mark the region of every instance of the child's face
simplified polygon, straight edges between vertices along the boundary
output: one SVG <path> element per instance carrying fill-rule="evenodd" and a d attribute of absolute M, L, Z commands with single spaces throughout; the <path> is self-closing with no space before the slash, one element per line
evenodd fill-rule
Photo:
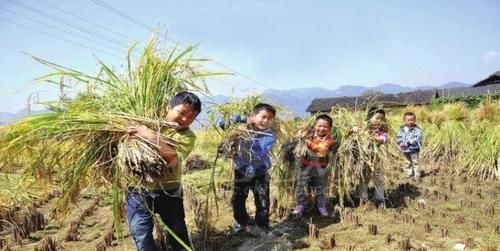
<path fill-rule="evenodd" d="M 251 116 L 250 119 L 251 120 L 250 122 L 255 125 L 258 129 L 263 130 L 268 129 L 271 125 L 272 121 L 274 118 L 273 114 L 265 110 L 261 110 L 256 114 Z"/>
<path fill-rule="evenodd" d="M 377 129 L 383 122 L 385 119 L 385 115 L 381 113 L 375 113 L 370 119 L 368 122 L 368 128 L 371 130 Z"/>
<path fill-rule="evenodd" d="M 331 129 L 331 127 L 328 121 L 321 119 L 320 119 L 316 121 L 314 128 L 315 132 L 318 136 L 323 137 L 329 134 Z"/>
<path fill-rule="evenodd" d="M 369 122 L 372 124 L 380 124 L 385 119 L 385 115 L 381 113 L 376 113 L 370 118 Z"/>
<path fill-rule="evenodd" d="M 404 122 L 406 126 L 410 127 L 414 127 L 416 123 L 416 117 L 412 115 L 408 115 L 410 116 L 405 116 L 404 118 Z"/>
<path fill-rule="evenodd" d="M 179 127 L 179 129 L 184 129 L 189 127 L 192 123 L 196 117 L 197 115 L 193 110 L 191 105 L 189 104 L 181 104 L 173 107 L 169 106 L 168 107 L 168 112 L 166 117 L 166 121 L 169 122 L 174 122 L 178 123 Z"/>

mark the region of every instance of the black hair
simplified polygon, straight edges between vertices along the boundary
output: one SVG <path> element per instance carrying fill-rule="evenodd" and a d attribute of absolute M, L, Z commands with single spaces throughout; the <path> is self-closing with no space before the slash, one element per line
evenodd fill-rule
<path fill-rule="evenodd" d="M 333 125 L 333 120 L 329 115 L 325 114 L 321 114 L 321 115 L 316 116 L 315 121 L 317 122 L 319 120 L 323 120 L 327 121 L 330 127 L 334 126 Z"/>
<path fill-rule="evenodd" d="M 184 91 L 176 94 L 172 97 L 171 98 L 169 102 L 170 107 L 176 107 L 174 106 L 185 104 L 190 105 L 194 113 L 197 115 L 201 112 L 201 102 L 199 98 L 196 94 L 190 92 Z"/>
<path fill-rule="evenodd" d="M 415 113 L 411 112 L 405 112 L 403 116 L 403 119 L 407 117 L 408 116 L 412 116 L 416 118 L 416 117 Z"/>
<path fill-rule="evenodd" d="M 380 109 L 376 107 L 371 107 L 368 109 L 367 116 L 367 120 L 370 120 L 373 116 L 374 115 L 378 113 L 384 115 L 385 118 L 386 114 L 384 110 L 382 109 Z"/>
<path fill-rule="evenodd" d="M 260 103 L 256 105 L 255 105 L 252 110 L 251 114 L 254 115 L 258 114 L 260 111 L 264 110 L 272 114 L 274 118 L 276 115 L 276 111 L 273 106 L 270 105 L 265 103 Z"/>

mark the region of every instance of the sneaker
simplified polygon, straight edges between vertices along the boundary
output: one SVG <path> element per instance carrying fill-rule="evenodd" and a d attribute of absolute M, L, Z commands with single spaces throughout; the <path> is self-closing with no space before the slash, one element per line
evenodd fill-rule
<path fill-rule="evenodd" d="M 375 202 L 376 207 L 380 209 L 384 209 L 386 208 L 385 201 L 386 200 L 377 199 Z"/>
<path fill-rule="evenodd" d="M 294 210 L 293 213 L 295 215 L 302 214 L 304 210 L 304 206 L 302 205 L 297 205 Z"/>
<path fill-rule="evenodd" d="M 321 216 L 328 216 L 328 212 L 326 208 L 324 207 L 322 207 L 318 209 L 319 212 Z"/>
<path fill-rule="evenodd" d="M 246 230 L 246 226 L 243 226 L 239 224 L 235 224 L 235 226 L 233 228 L 233 234 L 240 234 L 245 232 Z"/>

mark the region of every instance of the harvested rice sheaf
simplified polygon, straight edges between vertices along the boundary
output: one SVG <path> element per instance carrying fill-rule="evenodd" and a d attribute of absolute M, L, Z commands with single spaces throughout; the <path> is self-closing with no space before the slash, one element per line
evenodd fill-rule
<path fill-rule="evenodd" d="M 387 145 L 381 145 L 375 141 L 374 137 L 368 130 L 364 128 L 367 124 L 364 113 L 360 112 L 350 112 L 344 109 L 338 109 L 335 113 L 335 118 L 334 122 L 341 135 L 342 141 L 338 149 L 338 169 L 340 172 L 337 179 L 338 185 L 338 193 L 340 197 L 349 196 L 349 191 L 354 189 L 353 185 L 359 184 L 362 179 L 367 175 L 372 175 L 378 172 L 382 172 L 388 162 L 388 149 Z M 351 129 L 356 126 L 364 129 L 354 133 L 350 133 Z M 381 124 L 380 126 L 387 128 L 387 125 Z"/>
<path fill-rule="evenodd" d="M 456 164 L 461 156 L 463 156 L 469 149 L 472 143 L 472 138 L 469 130 L 467 124 L 461 121 L 451 120 L 443 123 L 440 127 L 432 126 L 427 127 L 429 130 L 423 133 L 429 133 L 424 142 L 424 148 L 422 151 L 422 158 L 430 162 L 435 161 L 441 161 L 450 164 Z"/>
<path fill-rule="evenodd" d="M 500 125 L 495 126 L 489 123 L 482 127 L 484 128 L 476 135 L 475 144 L 462 156 L 460 165 L 454 166 L 453 171 L 456 175 L 464 174 L 468 177 L 478 177 L 482 179 L 499 179 L 500 177 L 500 133 Z"/>
<path fill-rule="evenodd" d="M 157 39 L 153 39 L 144 48 L 143 53 L 134 64 L 130 54 L 127 59 L 126 68 L 118 71 L 99 60 L 100 70 L 97 75 L 90 75 L 74 70 L 34 57 L 35 60 L 53 69 L 55 71 L 38 79 L 51 84 L 63 78 L 64 85 L 75 89 L 77 95 L 72 99 L 63 99 L 47 103 L 58 105 L 56 109 L 50 113 L 31 116 L 3 128 L 0 137 L 0 152 L 9 156 L 28 156 L 32 160 L 41 159 L 45 163 L 60 169 L 53 170 L 63 182 L 63 193 L 56 204 L 58 212 L 66 212 L 70 203 L 76 201 L 80 192 L 87 187 L 102 185 L 102 177 L 106 178 L 107 184 L 111 183 L 114 194 L 114 209 L 120 208 L 122 202 L 120 194 L 126 189 L 126 185 L 132 177 L 143 182 L 151 182 L 160 177 L 166 164 L 157 151 L 158 142 L 150 142 L 142 138 L 128 139 L 127 128 L 131 126 L 144 125 L 154 131 L 161 132 L 167 128 L 176 128 L 173 124 L 163 122 L 167 114 L 170 97 L 181 91 L 193 91 L 203 94 L 208 92 L 202 85 L 201 78 L 212 74 L 199 72 L 199 67 L 193 62 L 200 62 L 191 56 L 193 46 L 181 51 L 176 48 L 166 49 L 160 47 Z M 27 176 L 37 172 L 41 165 L 34 165 L 25 172 Z M 159 140 L 175 147 L 176 142 L 162 136 Z"/>

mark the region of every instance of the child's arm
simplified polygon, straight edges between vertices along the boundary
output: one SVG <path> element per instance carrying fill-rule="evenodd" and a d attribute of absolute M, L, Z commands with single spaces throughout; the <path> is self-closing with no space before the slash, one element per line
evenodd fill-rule
<path fill-rule="evenodd" d="M 418 127 L 416 127 L 415 130 L 414 140 L 415 142 L 413 143 L 412 141 L 412 145 L 413 144 L 418 144 L 419 148 L 421 146 L 423 141 L 423 137 L 421 129 Z"/>
<path fill-rule="evenodd" d="M 156 144 L 159 155 L 171 166 L 175 166 L 177 163 L 177 154 L 176 150 L 166 143 L 160 139 L 160 135 L 157 132 L 152 130 L 147 127 L 142 125 L 143 126 L 132 126 L 127 129 L 127 132 L 133 136 L 139 137 L 144 139 L 154 144 Z"/>
<path fill-rule="evenodd" d="M 396 136 L 396 141 L 397 145 L 402 146 L 404 146 L 404 131 L 402 127 L 401 127 L 398 132 Z"/>

